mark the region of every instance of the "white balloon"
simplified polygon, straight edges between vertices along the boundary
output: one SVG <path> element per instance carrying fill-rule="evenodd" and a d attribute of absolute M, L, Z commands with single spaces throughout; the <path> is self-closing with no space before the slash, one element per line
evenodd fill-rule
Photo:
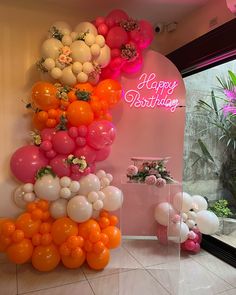
<path fill-rule="evenodd" d="M 74 180 L 75 181 L 72 181 L 69 187 L 69 189 L 70 189 L 72 193 L 77 193 L 79 191 L 80 187 L 80 183 L 79 182 Z"/>
<path fill-rule="evenodd" d="M 17 207 L 23 209 L 25 209 L 27 204 L 24 200 L 23 198 L 25 193 L 23 191 L 23 185 L 22 185 L 18 187 L 14 190 L 13 195 L 13 200 Z"/>
<path fill-rule="evenodd" d="M 43 61 L 43 66 L 48 70 L 50 71 L 51 70 L 55 67 L 55 62 L 53 58 L 46 58 L 44 62 Z"/>
<path fill-rule="evenodd" d="M 52 78 L 56 79 L 60 79 L 62 75 L 62 70 L 60 68 L 56 67 L 52 69 L 50 73 L 52 77 Z"/>
<path fill-rule="evenodd" d="M 42 57 L 46 59 L 47 58 L 51 58 L 55 59 L 58 58 L 59 54 L 60 54 L 60 50 L 63 46 L 63 45 L 58 39 L 52 38 L 48 38 L 50 39 L 45 40 L 42 45 L 41 52 L 42 50 Z"/>
<path fill-rule="evenodd" d="M 60 80 L 63 84 L 71 86 L 75 84 L 76 82 L 76 78 L 73 72 L 72 71 L 72 66 L 69 66 L 65 67 L 62 71 L 62 77 L 61 75 Z"/>
<path fill-rule="evenodd" d="M 90 48 L 91 53 L 94 57 L 98 57 L 101 51 L 101 49 L 99 45 L 97 44 L 93 44 Z"/>
<path fill-rule="evenodd" d="M 190 211 L 187 213 L 188 219 L 191 219 L 195 221 L 196 219 L 196 213 L 194 211 Z"/>
<path fill-rule="evenodd" d="M 202 210 L 207 210 L 208 206 L 207 202 L 204 197 L 203 197 L 199 195 L 194 195 L 193 197 L 192 195 L 193 203 L 193 210 L 196 212 L 198 212 Z"/>
<path fill-rule="evenodd" d="M 60 69 L 62 70 L 67 66 L 65 64 L 61 63 L 57 60 L 55 62 L 55 66 Z"/>
<path fill-rule="evenodd" d="M 24 201 L 28 203 L 31 202 L 33 202 L 35 199 L 36 198 L 35 193 L 31 192 L 27 192 L 29 193 L 25 193 L 23 197 Z"/>
<path fill-rule="evenodd" d="M 188 193 L 184 192 L 179 192 L 174 196 L 173 203 L 173 207 L 179 212 L 188 212 L 193 206 L 193 202 L 192 198 Z"/>
<path fill-rule="evenodd" d="M 218 218 L 213 212 L 205 210 L 203 210 L 198 212 L 197 213 L 196 220 L 197 226 L 201 233 L 211 235 L 218 231 L 219 225 L 219 220 Z"/>
<path fill-rule="evenodd" d="M 79 33 L 80 34 L 87 33 L 85 32 L 91 33 L 95 36 L 97 36 L 97 30 L 96 28 L 92 23 L 88 22 L 82 22 L 80 23 L 76 26 L 75 31 Z"/>
<path fill-rule="evenodd" d="M 103 201 L 99 200 L 97 200 L 93 205 L 93 209 L 96 210 L 101 210 L 103 207 Z"/>
<path fill-rule="evenodd" d="M 92 33 L 88 33 L 88 35 L 87 33 L 85 37 L 84 40 L 85 38 L 85 43 L 89 46 L 93 45 L 95 42 L 95 37 Z"/>
<path fill-rule="evenodd" d="M 71 36 L 69 35 L 65 35 L 64 37 L 63 35 L 62 41 L 63 45 L 68 46 L 70 46 L 72 42 L 73 41 Z"/>
<path fill-rule="evenodd" d="M 93 208 L 92 206 L 84 196 L 79 196 L 79 195 L 74 197 L 68 202 L 67 209 L 67 213 L 70 218 L 75 221 L 80 223 L 83 222 L 84 222 L 91 218 L 93 212 Z"/>
<path fill-rule="evenodd" d="M 93 191 L 98 192 L 100 189 L 100 182 L 98 177 L 94 174 L 88 174 L 88 175 L 81 178 L 80 181 L 80 185 L 79 194 L 82 195 L 86 196 L 91 192 Z"/>
<path fill-rule="evenodd" d="M 92 191 L 92 193 L 91 191 L 88 195 L 88 201 L 91 203 L 95 203 L 99 198 L 99 196 L 97 192 Z"/>
<path fill-rule="evenodd" d="M 95 41 L 97 45 L 98 43 L 99 47 L 103 47 L 105 44 L 105 38 L 101 35 L 97 35 Z"/>
<path fill-rule="evenodd" d="M 156 221 L 160 224 L 165 226 L 169 226 L 168 225 L 171 219 L 175 214 L 175 211 L 170 203 L 166 202 L 162 202 L 156 206 L 154 216 Z"/>
<path fill-rule="evenodd" d="M 182 243 L 188 239 L 189 229 L 187 225 L 183 222 L 179 222 L 177 223 L 172 223 L 169 228 L 169 237 L 176 243 Z"/>
<path fill-rule="evenodd" d="M 53 201 L 59 198 L 60 191 L 61 187 L 60 185 L 60 181 L 58 177 L 54 177 L 51 175 L 45 175 L 38 179 L 37 179 L 34 185 L 34 190 L 38 198 L 50 201 Z"/>
<path fill-rule="evenodd" d="M 95 60 L 102 68 L 107 66 L 109 64 L 111 56 L 110 52 L 110 48 L 106 45 L 102 48 L 101 49 L 100 54 L 96 60 Z"/>
<path fill-rule="evenodd" d="M 60 197 L 62 198 L 69 199 L 72 195 L 70 189 L 67 187 L 63 187 L 65 188 L 61 188 L 60 193 Z"/>
<path fill-rule="evenodd" d="M 94 71 L 94 68 L 92 63 L 90 62 L 85 62 L 83 65 L 83 72 L 87 74 L 89 74 Z"/>
<path fill-rule="evenodd" d="M 187 226 L 191 229 L 195 226 L 195 221 L 191 219 L 188 219 L 186 222 Z"/>
<path fill-rule="evenodd" d="M 105 195 L 102 191 L 98 191 L 97 193 L 99 197 L 100 198 L 98 199 L 103 201 L 105 197 Z"/>
<path fill-rule="evenodd" d="M 63 176 L 60 180 L 60 185 L 63 187 L 69 187 L 71 183 L 71 178 L 66 176 Z"/>
<path fill-rule="evenodd" d="M 51 203 L 50 208 L 49 210 L 52 217 L 56 219 L 67 216 L 67 205 L 68 201 L 65 199 L 61 199 L 61 198 Z"/>
<path fill-rule="evenodd" d="M 80 83 L 84 83 L 88 81 L 88 75 L 86 73 L 82 72 L 80 72 L 77 76 L 77 81 Z"/>
<path fill-rule="evenodd" d="M 27 183 L 23 185 L 22 189 L 25 193 L 29 193 L 33 192 L 34 186 L 32 183 Z"/>
<path fill-rule="evenodd" d="M 118 209 L 122 206 L 123 200 L 123 194 L 121 190 L 114 186 L 106 186 L 102 191 L 105 195 L 105 197 L 103 201 L 104 207 L 105 210 L 110 211 L 114 211 Z"/>
<path fill-rule="evenodd" d="M 186 221 L 188 219 L 188 215 L 185 213 L 183 213 L 181 214 L 183 221 Z"/>
<path fill-rule="evenodd" d="M 86 45 L 83 41 L 79 40 L 77 40 L 73 42 L 70 47 L 71 51 L 71 56 L 73 60 L 74 61 L 78 61 L 82 63 L 83 65 L 83 63 L 91 60 L 91 54 L 90 47 Z"/>
<path fill-rule="evenodd" d="M 72 71 L 76 74 L 80 73 L 82 70 L 83 69 L 83 65 L 79 62 L 74 62 L 72 66 Z"/>
<path fill-rule="evenodd" d="M 106 176 L 106 177 L 111 183 L 113 181 L 113 177 L 112 174 L 107 173 Z"/>
<path fill-rule="evenodd" d="M 100 179 L 101 187 L 102 189 L 110 185 L 110 182 L 108 178 L 107 177 L 103 177 Z"/>
<path fill-rule="evenodd" d="M 99 170 L 96 172 L 96 176 L 100 179 L 103 177 L 106 177 L 106 172 L 103 170 Z"/>

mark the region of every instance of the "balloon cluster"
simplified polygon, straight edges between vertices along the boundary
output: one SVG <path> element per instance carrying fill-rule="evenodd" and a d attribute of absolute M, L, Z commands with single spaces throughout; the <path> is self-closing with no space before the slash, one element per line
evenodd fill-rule
<path fill-rule="evenodd" d="M 177 193 L 173 199 L 173 204 L 166 202 L 161 203 L 156 206 L 154 215 L 155 219 L 158 223 L 157 237 L 161 242 L 166 243 L 167 241 L 167 230 L 170 239 L 177 243 L 181 243 L 181 248 L 184 250 L 191 251 L 196 253 L 200 251 L 201 233 L 212 235 L 218 230 L 219 224 L 218 217 L 212 212 L 207 210 L 208 206 L 207 202 L 204 197 L 197 195 L 192 196 L 185 192 L 181 193 Z"/>
<path fill-rule="evenodd" d="M 116 78 L 122 73 L 130 74 L 138 72 L 142 65 L 142 51 L 150 45 L 154 36 L 154 32 L 150 23 L 144 20 L 135 20 L 128 16 L 127 13 L 122 10 L 117 9 L 112 11 L 105 17 L 97 17 L 94 22 L 99 34 L 104 36 L 107 45 L 111 51 L 111 59 L 107 66 L 102 68 L 102 77 L 104 78 L 111 77 Z"/>
<path fill-rule="evenodd" d="M 49 207 L 49 202 L 42 200 L 38 200 L 27 205 L 27 210 L 15 220 L 5 219 L 0 219 L 0 251 L 5 252 L 10 261 L 17 264 L 22 264 L 31 261 L 35 269 L 45 272 L 53 270 L 58 265 L 61 260 L 66 268 L 78 268 L 86 261 L 91 268 L 97 270 L 103 269 L 108 263 L 110 258 L 109 250 L 118 247 L 121 241 L 121 235 L 120 231 L 116 226 L 118 222 L 118 218 L 105 211 L 102 211 L 97 221 L 91 218 L 85 222 L 77 223 L 67 217 L 63 217 L 55 220 L 50 216 Z"/>

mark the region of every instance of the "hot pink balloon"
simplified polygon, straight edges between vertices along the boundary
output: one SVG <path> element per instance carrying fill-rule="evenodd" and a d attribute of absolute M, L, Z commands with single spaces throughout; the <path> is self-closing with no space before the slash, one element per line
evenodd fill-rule
<path fill-rule="evenodd" d="M 56 133 L 52 139 L 53 149 L 57 152 L 61 154 L 67 155 L 71 153 L 72 153 L 76 146 L 74 140 L 69 136 L 67 131 L 60 131 Z"/>
<path fill-rule="evenodd" d="M 114 48 L 120 48 L 122 45 L 127 43 L 129 39 L 128 36 L 127 32 L 121 27 L 116 26 L 116 27 L 111 28 L 108 33 L 106 37 L 106 43 L 111 49 Z"/>
<path fill-rule="evenodd" d="M 108 27 L 105 23 L 103 23 L 99 25 L 97 29 L 99 34 L 104 35 L 102 36 L 106 36 L 108 32 L 109 28 Z"/>
<path fill-rule="evenodd" d="M 104 148 L 107 146 L 112 144 L 115 138 L 116 133 L 114 125 L 110 122 L 105 120 L 100 120 L 102 121 L 95 121 L 90 124 L 88 128 L 87 143 L 90 146 L 95 149 L 99 150 Z"/>
<path fill-rule="evenodd" d="M 135 42 L 140 49 L 144 49 L 148 47 L 151 43 L 154 37 L 154 31 L 152 26 L 149 22 L 145 20 L 141 20 L 140 22 L 139 20 L 139 28 L 138 28 L 134 30 L 129 33 L 130 38 Z"/>
<path fill-rule="evenodd" d="M 143 62 L 142 54 L 140 52 L 139 54 L 135 60 L 133 61 L 129 61 L 125 63 L 121 69 L 124 73 L 131 74 L 139 72 L 141 70 Z"/>
<path fill-rule="evenodd" d="M 112 10 L 107 16 L 105 21 L 108 26 L 111 27 L 120 23 L 120 21 L 129 19 L 129 17 L 125 11 L 118 9 L 114 9 L 116 10 Z"/>
<path fill-rule="evenodd" d="M 100 150 L 96 151 L 96 156 L 95 160 L 96 162 L 100 161 L 103 161 L 108 158 L 109 155 L 111 151 L 111 146 L 108 146 Z"/>
<path fill-rule="evenodd" d="M 167 227 L 159 224 L 157 224 L 157 230 L 156 234 L 158 239 L 161 244 L 166 245 L 168 242 Z"/>
<path fill-rule="evenodd" d="M 70 176 L 71 172 L 71 168 L 69 164 L 64 161 L 68 158 L 64 155 L 58 155 L 50 161 L 50 166 L 51 166 L 53 171 L 60 177 L 65 176 Z"/>
<path fill-rule="evenodd" d="M 118 70 L 114 71 L 109 65 L 107 67 L 103 68 L 100 76 L 100 81 L 106 79 L 115 79 L 120 76 L 120 70 Z"/>
<path fill-rule="evenodd" d="M 195 248 L 193 250 L 194 253 L 196 253 L 200 252 L 200 248 L 201 250 L 200 245 L 199 243 L 195 243 Z"/>
<path fill-rule="evenodd" d="M 10 162 L 10 167 L 13 174 L 16 178 L 22 182 L 27 183 L 34 183 L 35 181 L 35 176 L 38 170 L 43 167 L 48 165 L 48 161 L 44 155 L 40 150 L 39 147 L 32 145 L 28 145 L 22 147 L 15 151 L 15 152 L 12 156 Z"/>
<path fill-rule="evenodd" d="M 189 251 L 193 251 L 195 247 L 195 242 L 192 240 L 187 240 L 183 243 L 185 244 L 185 249 Z"/>
<path fill-rule="evenodd" d="M 84 156 L 86 161 L 86 162 L 91 163 L 93 163 L 95 161 L 96 157 L 96 150 L 93 148 L 87 145 L 84 145 L 86 146 L 76 149 L 76 151 L 74 153 L 75 156 L 78 157 Z"/>
<path fill-rule="evenodd" d="M 55 129 L 50 128 L 46 128 L 44 129 L 40 132 L 40 136 L 41 135 L 43 141 L 45 140 L 49 140 L 49 142 L 56 133 Z"/>
<path fill-rule="evenodd" d="M 73 181 L 74 180 L 79 181 L 81 178 L 82 177 L 85 175 L 81 173 L 79 174 L 72 173 L 70 177 Z"/>

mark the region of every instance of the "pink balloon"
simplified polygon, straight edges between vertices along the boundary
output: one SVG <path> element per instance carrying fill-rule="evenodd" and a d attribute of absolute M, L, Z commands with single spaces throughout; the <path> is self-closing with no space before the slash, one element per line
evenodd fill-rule
<path fill-rule="evenodd" d="M 79 174 L 72 173 L 70 177 L 73 181 L 74 180 L 79 181 L 81 178 L 82 177 L 85 175 L 81 173 Z"/>
<path fill-rule="evenodd" d="M 93 163 L 92 164 L 91 163 L 89 167 L 90 169 L 90 173 L 95 173 L 96 169 L 96 165 L 97 164 Z"/>
<path fill-rule="evenodd" d="M 103 17 L 97 17 L 95 20 L 95 26 L 97 27 L 102 24 L 105 23 L 105 18 Z"/>
<path fill-rule="evenodd" d="M 96 150 L 91 147 L 87 145 L 84 145 L 86 146 L 76 149 L 76 151 L 74 153 L 75 156 L 78 157 L 84 156 L 86 161 L 86 162 L 91 163 L 93 163 L 95 161 L 96 155 Z"/>
<path fill-rule="evenodd" d="M 90 124 L 88 128 L 87 143 L 90 146 L 95 149 L 99 150 L 104 148 L 107 146 L 112 144 L 115 138 L 116 133 L 114 125 L 110 122 L 105 120 L 100 120 L 102 121 L 95 121 Z"/>
<path fill-rule="evenodd" d="M 107 15 L 106 20 L 105 19 L 107 25 L 110 27 L 111 27 L 120 23 L 120 21 L 129 19 L 129 17 L 125 11 L 118 9 L 114 9 L 116 10 L 113 10 Z"/>
<path fill-rule="evenodd" d="M 121 52 L 120 49 L 116 48 L 114 49 L 112 49 L 111 52 L 111 58 L 120 57 L 121 56 Z"/>
<path fill-rule="evenodd" d="M 116 70 L 120 70 L 121 68 L 126 62 L 123 58 L 119 57 L 117 57 L 113 58 L 110 62 L 109 67 L 115 70 L 116 72 Z"/>
<path fill-rule="evenodd" d="M 62 154 L 68 155 L 68 154 L 72 153 L 75 148 L 75 143 L 73 139 L 69 136 L 67 131 L 60 131 L 56 133 L 52 139 L 52 142 L 54 150 L 59 153 Z"/>
<path fill-rule="evenodd" d="M 85 137 L 87 134 L 88 130 L 87 126 L 83 125 L 82 125 L 78 127 L 78 135 L 82 137 Z"/>
<path fill-rule="evenodd" d="M 154 31 L 152 26 L 149 22 L 145 20 L 141 20 L 140 22 L 139 20 L 139 28 L 134 30 L 129 33 L 130 38 L 135 42 L 140 49 L 144 49 L 148 47 L 151 43 L 154 37 Z"/>
<path fill-rule="evenodd" d="M 54 157 L 58 154 L 53 150 L 51 148 L 51 150 L 45 153 L 45 156 L 49 159 L 55 158 Z"/>
<path fill-rule="evenodd" d="M 50 166 L 51 166 L 53 171 L 60 177 L 65 176 L 70 176 L 71 172 L 71 168 L 69 164 L 65 161 L 67 157 L 64 155 L 57 155 L 55 158 L 50 161 Z"/>
<path fill-rule="evenodd" d="M 68 131 L 69 136 L 73 138 L 74 138 L 78 137 L 78 128 L 76 127 L 70 127 Z"/>
<path fill-rule="evenodd" d="M 191 251 L 193 251 L 195 247 L 195 242 L 192 240 L 186 240 L 185 242 L 185 246 L 186 250 Z"/>
<path fill-rule="evenodd" d="M 140 52 L 137 57 L 134 61 L 129 61 L 125 63 L 121 69 L 124 73 L 131 74 L 139 72 L 141 70 L 143 62 L 142 54 Z"/>
<path fill-rule="evenodd" d="M 33 145 L 28 145 L 22 147 L 15 151 L 15 152 L 12 156 L 10 162 L 10 167 L 13 174 L 17 179 L 25 183 L 29 182 L 30 183 L 34 183 L 35 181 L 35 176 L 38 170 L 43 167 L 48 165 L 48 161 L 40 150 L 39 147 L 37 147 Z"/>
<path fill-rule="evenodd" d="M 103 161 L 108 158 L 109 155 L 111 151 L 111 146 L 108 146 L 100 150 L 96 151 L 96 156 L 95 160 L 96 162 L 100 161 Z"/>
<path fill-rule="evenodd" d="M 40 149 L 43 151 L 47 152 L 51 150 L 52 149 L 52 145 L 51 141 L 47 140 L 44 140 L 40 145 Z"/>
<path fill-rule="evenodd" d="M 103 23 L 99 25 L 97 31 L 98 29 L 98 33 L 104 36 L 106 36 L 108 32 L 109 28 L 108 27 L 105 23 Z"/>
<path fill-rule="evenodd" d="M 108 33 L 106 37 L 106 43 L 111 49 L 114 48 L 120 48 L 122 45 L 127 43 L 128 41 L 128 35 L 126 31 L 121 27 L 116 26 L 116 27 L 111 28 Z"/>
<path fill-rule="evenodd" d="M 195 253 L 201 252 L 200 251 L 201 248 L 199 243 L 195 243 L 195 248 L 193 250 L 194 254 Z"/>
<path fill-rule="evenodd" d="M 51 128 L 47 128 L 43 129 L 40 133 L 41 137 L 43 141 L 46 140 L 47 140 L 51 141 L 52 137 L 56 134 L 55 130 Z"/>
<path fill-rule="evenodd" d="M 82 147 L 86 145 L 86 139 L 83 137 L 77 137 L 76 140 L 76 144 L 80 147 Z"/>
<path fill-rule="evenodd" d="M 156 234 L 158 239 L 161 244 L 166 245 L 168 242 L 167 227 L 159 224 L 157 224 L 157 230 Z"/>
<path fill-rule="evenodd" d="M 120 76 L 120 70 L 118 70 L 114 71 L 109 65 L 107 67 L 103 68 L 100 76 L 100 81 L 106 79 L 115 79 Z"/>

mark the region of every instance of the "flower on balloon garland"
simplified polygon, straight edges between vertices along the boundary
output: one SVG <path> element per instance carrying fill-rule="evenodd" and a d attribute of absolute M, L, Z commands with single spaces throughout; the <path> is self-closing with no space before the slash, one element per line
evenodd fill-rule
<path fill-rule="evenodd" d="M 57 60 L 60 64 L 60 65 L 65 66 L 67 66 L 71 64 L 72 63 L 72 59 L 70 55 L 71 53 L 71 49 L 67 46 L 63 46 L 61 50 L 61 52 Z"/>
<path fill-rule="evenodd" d="M 88 166 L 87 162 L 86 161 L 84 156 L 78 157 L 75 156 L 71 154 L 67 157 L 66 161 L 68 164 L 73 165 L 77 165 L 79 168 L 79 172 L 83 173 Z"/>
<path fill-rule="evenodd" d="M 137 49 L 135 45 L 131 43 L 126 43 L 128 44 L 122 45 L 121 50 L 121 57 L 124 59 L 129 61 L 133 61 L 137 58 L 138 54 Z"/>
<path fill-rule="evenodd" d="M 37 131 L 32 131 L 31 130 L 30 135 L 32 139 L 33 144 L 37 146 L 40 146 L 42 142 L 42 139 L 40 133 L 36 130 Z"/>
<path fill-rule="evenodd" d="M 121 20 L 119 25 L 124 29 L 126 30 L 124 31 L 130 32 L 136 29 L 140 29 L 140 27 L 138 21 L 130 18 L 131 19 L 125 20 Z"/>

